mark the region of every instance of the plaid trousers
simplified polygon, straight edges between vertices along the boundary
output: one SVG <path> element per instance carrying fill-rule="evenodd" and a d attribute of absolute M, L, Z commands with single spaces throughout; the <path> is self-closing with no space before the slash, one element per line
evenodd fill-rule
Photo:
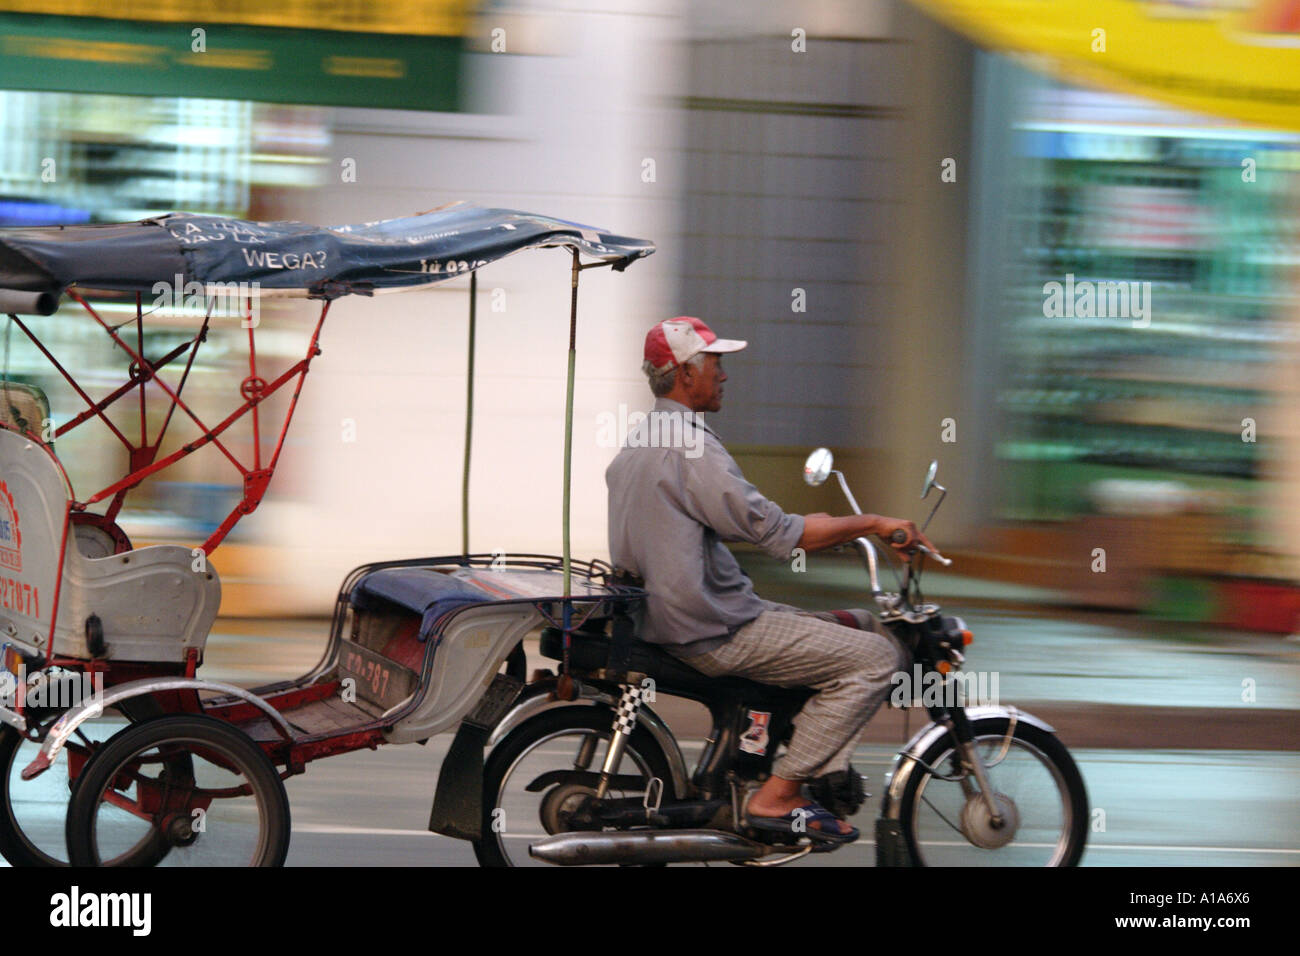
<path fill-rule="evenodd" d="M 812 612 L 764 600 L 765 610 L 754 620 L 738 629 L 732 638 L 714 650 L 682 660 L 710 677 L 736 676 L 783 687 L 806 686 L 817 690 L 794 719 L 794 731 L 787 750 L 773 766 L 774 775 L 791 780 L 804 780 L 848 768 L 859 733 L 887 697 L 891 684 L 891 675 L 910 666 L 910 655 L 898 640 L 888 633 L 871 613 L 860 609 L 849 612 L 865 629 L 844 626 L 833 612 Z"/>

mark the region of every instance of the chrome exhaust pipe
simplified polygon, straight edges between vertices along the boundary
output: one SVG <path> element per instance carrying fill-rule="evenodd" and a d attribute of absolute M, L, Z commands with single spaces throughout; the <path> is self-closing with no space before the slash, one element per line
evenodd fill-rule
<path fill-rule="evenodd" d="M 765 855 L 771 848 L 730 832 L 716 830 L 699 829 L 695 830 L 656 830 L 609 832 L 572 832 L 551 836 L 529 846 L 530 856 L 558 865 L 653 864 L 749 860 Z"/>

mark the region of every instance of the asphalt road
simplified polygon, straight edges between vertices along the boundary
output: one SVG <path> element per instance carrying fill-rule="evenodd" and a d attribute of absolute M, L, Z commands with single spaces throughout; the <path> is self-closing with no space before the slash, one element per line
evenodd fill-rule
<path fill-rule="evenodd" d="M 1082 750 L 1073 752 L 1087 785 L 1091 807 L 1105 812 L 1094 821 L 1105 829 L 1090 832 L 1084 866 L 1300 866 L 1300 808 L 1293 797 L 1300 787 L 1300 754 L 1271 752 Z M 288 781 L 294 816 L 290 866 L 475 866 L 471 845 L 425 831 L 439 764 L 448 740 L 439 737 L 424 747 L 415 745 L 347 755 L 311 765 L 305 775 Z M 872 866 L 876 861 L 871 829 L 878 810 L 878 793 L 894 753 L 883 747 L 863 746 L 854 763 L 868 778 L 872 797 L 852 822 L 864 831 L 862 839 L 835 852 L 806 857 L 795 866 Z"/>
<path fill-rule="evenodd" d="M 1191 750 L 1157 751 L 1085 749 L 1073 751 L 1088 788 L 1092 824 L 1084 866 L 1300 866 L 1300 809 L 1293 796 L 1300 787 L 1300 754 L 1292 752 Z M 476 866 L 470 844 L 431 833 L 425 829 L 439 768 L 450 738 L 439 737 L 425 746 L 411 745 L 348 754 L 311 764 L 306 774 L 286 781 L 293 814 L 289 866 Z M 873 821 L 878 811 L 878 796 L 872 796 L 853 822 L 864 831 L 863 839 L 834 853 L 807 857 L 797 866 L 874 866 Z M 887 747 L 867 745 L 859 748 L 854 764 L 869 777 L 869 790 L 877 795 L 894 753 Z M 41 808 L 29 805 L 18 810 L 26 821 L 40 820 L 46 842 L 61 837 L 61 802 L 48 799 Z M 522 837 L 541 827 L 525 819 L 513 826 Z M 699 747 L 697 742 L 687 748 L 688 761 Z"/>
<path fill-rule="evenodd" d="M 969 610 L 964 615 L 977 636 L 969 655 L 970 667 L 998 673 L 1000 698 L 1050 719 L 1080 765 L 1093 811 L 1085 866 L 1291 866 L 1300 864 L 1300 810 L 1293 796 L 1300 788 L 1300 646 L 1282 639 L 1158 629 L 1147 622 L 1109 616 L 1051 613 L 1030 608 Z M 348 754 L 311 764 L 306 774 L 287 781 L 294 829 L 288 863 L 297 866 L 473 866 L 476 861 L 470 845 L 425 830 L 439 767 L 450 738 L 444 735 L 427 743 Z M 316 663 L 328 625 L 321 621 L 222 621 L 209 641 L 203 675 L 249 685 L 297 675 Z M 869 789 L 878 794 L 893 754 L 904 738 L 899 711 L 878 714 L 858 751 L 857 766 L 870 777 Z M 873 797 L 854 821 L 864 832 L 863 839 L 836 852 L 805 858 L 797 866 L 873 866 L 872 828 L 879 801 Z M 655 704 L 682 738 L 689 761 L 705 729 L 699 708 Z M 43 822 L 52 840 L 61 832 L 61 805 L 47 793 L 44 804 L 30 803 L 23 812 Z M 537 826 L 525 820 L 514 830 L 522 839 Z M 533 657 L 530 667 L 551 664 Z M 1254 695 L 1242 695 L 1245 680 Z"/>

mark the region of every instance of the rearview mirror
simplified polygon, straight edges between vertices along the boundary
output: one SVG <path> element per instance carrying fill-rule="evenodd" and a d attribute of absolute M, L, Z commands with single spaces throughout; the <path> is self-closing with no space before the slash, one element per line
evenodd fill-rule
<path fill-rule="evenodd" d="M 826 481 L 833 467 L 833 456 L 830 450 L 823 447 L 815 450 L 808 456 L 804 468 L 804 479 L 810 486 L 818 486 Z"/>
<path fill-rule="evenodd" d="M 937 472 L 937 460 L 932 460 L 929 466 L 921 495 L 922 499 L 926 498 L 934 485 Z"/>

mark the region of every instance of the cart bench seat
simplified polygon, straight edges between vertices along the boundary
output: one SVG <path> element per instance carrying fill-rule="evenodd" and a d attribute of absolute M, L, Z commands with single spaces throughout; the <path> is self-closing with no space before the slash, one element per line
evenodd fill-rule
<path fill-rule="evenodd" d="M 183 663 L 193 651 L 201 653 L 220 604 L 221 584 L 212 564 L 196 561 L 196 551 L 177 545 L 152 545 L 120 553 L 84 554 L 71 518 L 74 501 L 66 475 L 51 449 L 34 437 L 0 427 L 0 628 L 12 642 L 44 651 L 52 635 L 54 655 L 79 659 L 106 658 L 110 660 Z"/>

